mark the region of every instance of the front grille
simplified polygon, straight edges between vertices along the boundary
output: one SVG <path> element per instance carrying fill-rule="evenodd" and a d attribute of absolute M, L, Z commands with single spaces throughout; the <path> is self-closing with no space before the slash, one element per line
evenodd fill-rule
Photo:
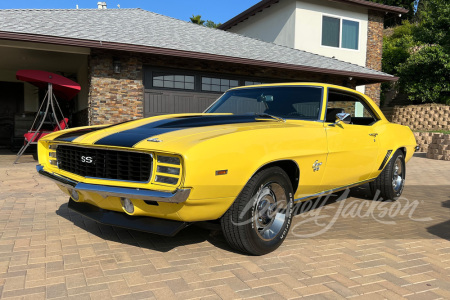
<path fill-rule="evenodd" d="M 152 158 L 150 154 L 134 152 L 110 150 L 95 148 L 86 148 L 63 145 L 59 145 L 56 150 L 56 155 L 59 169 L 85 177 L 93 177 L 107 179 L 142 182 L 148 182 L 150 178 L 152 169 Z"/>

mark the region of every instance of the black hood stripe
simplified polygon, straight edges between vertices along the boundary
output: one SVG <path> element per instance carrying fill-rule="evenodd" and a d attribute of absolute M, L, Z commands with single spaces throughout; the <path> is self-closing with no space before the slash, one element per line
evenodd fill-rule
<path fill-rule="evenodd" d="M 125 147 L 132 147 L 143 140 L 159 135 L 170 132 L 191 128 L 209 126 L 231 124 L 256 122 L 255 116 L 245 116 L 228 115 L 224 116 L 192 116 L 161 120 L 143 125 L 135 128 L 112 134 L 101 139 L 94 144 L 101 145 Z"/>
<path fill-rule="evenodd" d="M 89 133 L 108 128 L 122 124 L 126 123 L 131 121 L 126 121 L 120 123 L 98 127 L 92 128 L 85 128 L 73 131 L 66 133 L 63 134 L 54 139 L 56 141 L 60 141 L 71 142 L 77 138 Z"/>
<path fill-rule="evenodd" d="M 106 128 L 104 127 L 100 127 L 96 128 L 87 128 L 73 131 L 63 134 L 53 140 L 58 141 L 60 141 L 71 142 L 77 138 L 85 134 L 89 133 L 102 129 Z"/>

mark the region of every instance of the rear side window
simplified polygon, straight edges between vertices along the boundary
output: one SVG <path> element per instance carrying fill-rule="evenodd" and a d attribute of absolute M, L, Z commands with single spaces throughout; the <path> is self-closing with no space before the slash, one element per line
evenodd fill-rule
<path fill-rule="evenodd" d="M 353 95 L 336 90 L 330 89 L 328 94 L 327 109 L 326 118 L 326 122 L 335 122 L 336 117 L 336 113 L 344 112 L 350 114 L 352 118 L 352 124 L 359 125 L 371 125 L 375 123 L 378 119 L 376 115 L 372 109 L 362 99 L 355 95 Z"/>

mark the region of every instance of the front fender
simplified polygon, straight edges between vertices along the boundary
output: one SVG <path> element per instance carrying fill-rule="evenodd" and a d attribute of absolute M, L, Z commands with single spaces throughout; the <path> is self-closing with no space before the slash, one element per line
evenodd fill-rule
<path fill-rule="evenodd" d="M 325 133 L 322 124 L 317 124 L 317 127 L 306 128 L 302 127 L 282 128 L 275 128 L 235 133 L 200 142 L 184 154 L 185 172 L 185 179 L 184 186 L 192 188 L 190 199 L 205 199 L 217 197 L 224 198 L 232 197 L 236 198 L 249 179 L 263 166 L 275 161 L 288 160 L 294 161 L 300 169 L 310 167 L 315 159 L 319 158 L 326 159 L 327 146 Z M 321 181 L 313 178 L 304 178 L 304 184 L 313 186 L 307 180 Z M 216 175 L 216 171 L 227 170 L 227 175 Z M 276 139 L 276 143 L 270 142 Z"/>

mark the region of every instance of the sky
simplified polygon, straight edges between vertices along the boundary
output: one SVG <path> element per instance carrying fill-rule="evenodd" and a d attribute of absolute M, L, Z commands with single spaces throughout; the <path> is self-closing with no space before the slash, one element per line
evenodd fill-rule
<path fill-rule="evenodd" d="M 150 0 L 146 1 L 142 0 L 101 0 L 106 2 L 108 8 L 119 8 L 116 6 L 120 4 L 120 8 L 140 8 L 182 20 L 189 21 L 189 17 L 193 15 L 201 15 L 203 20 L 211 20 L 217 23 L 223 23 L 260 1 L 258 0 L 224 0 L 220 1 L 194 0 Z M 14 9 L 27 8 L 44 9 L 75 9 L 77 4 L 81 8 L 97 8 L 97 4 L 98 0 L 22 0 L 18 1 L 8 0 L 0 0 L 0 9 Z"/>

